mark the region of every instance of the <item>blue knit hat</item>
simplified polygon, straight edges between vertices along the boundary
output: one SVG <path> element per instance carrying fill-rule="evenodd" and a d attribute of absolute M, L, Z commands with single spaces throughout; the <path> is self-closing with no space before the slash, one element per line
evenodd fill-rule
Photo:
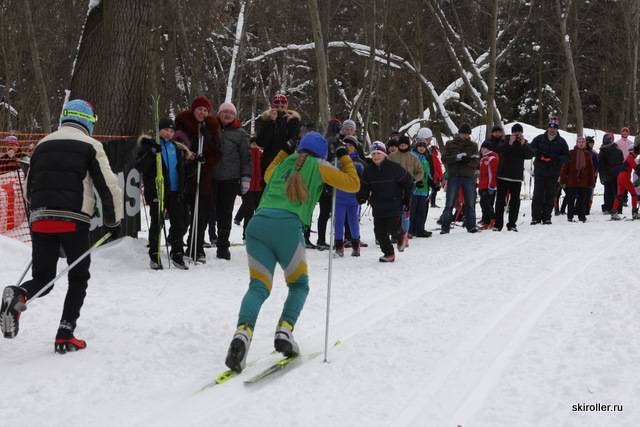
<path fill-rule="evenodd" d="M 298 145 L 296 151 L 300 152 L 304 151 L 314 156 L 322 159 L 326 159 L 327 155 L 328 147 L 327 141 L 325 139 L 320 133 L 313 131 L 305 134 Z"/>
<path fill-rule="evenodd" d="M 97 117 L 94 112 L 92 106 L 86 101 L 80 99 L 76 99 L 68 102 L 64 105 L 61 117 L 61 123 L 73 122 L 82 125 L 87 130 L 90 135 L 93 133 L 94 126 L 97 121 Z"/>

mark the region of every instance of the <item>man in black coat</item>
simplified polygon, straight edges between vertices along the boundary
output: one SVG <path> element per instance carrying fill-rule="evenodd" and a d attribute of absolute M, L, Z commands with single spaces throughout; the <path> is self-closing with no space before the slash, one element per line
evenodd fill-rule
<path fill-rule="evenodd" d="M 613 137 L 609 134 L 604 134 L 602 145 L 598 156 L 598 160 L 600 179 L 604 187 L 604 202 L 602 206 L 602 210 L 604 214 L 610 214 L 613 209 L 614 200 L 617 195 L 617 176 L 624 168 L 624 156 L 618 145 L 613 143 Z"/>
<path fill-rule="evenodd" d="M 532 203 L 532 218 L 531 225 L 542 224 L 551 224 L 551 215 L 553 210 L 556 187 L 562 165 L 569 161 L 569 150 L 568 145 L 564 139 L 558 134 L 559 124 L 557 120 L 553 119 L 549 122 L 547 131 L 544 133 L 535 137 L 530 145 L 534 155 L 534 189 Z"/>
<path fill-rule="evenodd" d="M 526 140 L 523 134 L 523 128 L 521 124 L 517 123 L 512 126 L 511 135 L 509 135 L 497 145 L 497 150 L 500 160 L 498 169 L 497 184 L 496 217 L 494 231 L 501 231 L 504 223 L 504 212 L 507 195 L 509 198 L 509 219 L 507 225 L 508 231 L 518 231 L 516 223 L 519 214 L 521 185 L 523 180 L 524 160 L 533 158 L 533 153 Z"/>
<path fill-rule="evenodd" d="M 363 203 L 367 200 L 371 203 L 374 219 L 374 233 L 384 255 L 378 261 L 383 262 L 394 262 L 395 258 L 393 246 L 390 239 L 390 235 L 396 238 L 398 242 L 398 250 L 402 252 L 406 246 L 403 238 L 404 232 L 401 225 L 401 216 L 409 209 L 413 187 L 413 177 L 400 165 L 387 159 L 387 154 L 385 146 L 382 142 L 376 141 L 371 146 L 371 156 L 372 162 L 365 167 L 361 181 L 361 188 L 358 194 L 358 202 Z"/>

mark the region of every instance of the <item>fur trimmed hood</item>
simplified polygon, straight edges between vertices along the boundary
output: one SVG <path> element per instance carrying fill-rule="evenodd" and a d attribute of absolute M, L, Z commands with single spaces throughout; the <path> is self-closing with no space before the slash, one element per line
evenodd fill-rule
<path fill-rule="evenodd" d="M 197 140 L 198 130 L 198 123 L 191 111 L 190 110 L 181 112 L 175 117 L 176 130 L 183 130 L 192 141 Z M 206 117 L 205 122 L 208 130 L 211 135 L 214 135 L 221 127 L 219 119 L 215 116 L 210 115 Z"/>
<path fill-rule="evenodd" d="M 293 110 L 287 110 L 285 114 L 286 120 L 288 121 L 294 119 L 298 120 L 299 122 L 301 119 L 301 115 L 297 112 Z M 263 112 L 260 116 L 260 118 L 264 121 L 271 121 L 270 113 L 271 109 L 268 109 Z"/>

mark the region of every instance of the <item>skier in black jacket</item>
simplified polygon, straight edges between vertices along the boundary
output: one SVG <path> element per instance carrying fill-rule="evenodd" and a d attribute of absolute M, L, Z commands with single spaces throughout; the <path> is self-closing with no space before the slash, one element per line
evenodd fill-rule
<path fill-rule="evenodd" d="M 4 289 L 0 311 L 0 326 L 5 338 L 13 338 L 18 334 L 20 313 L 26 308 L 25 303 L 39 293 L 56 274 L 56 268 L 61 246 L 66 254 L 68 264 L 71 264 L 89 249 L 89 229 L 91 218 L 96 211 L 95 191 L 99 194 L 102 204 L 102 220 L 105 227 L 117 233 L 122 216 L 122 197 L 117 178 L 111 170 L 107 157 L 101 143 L 90 136 L 97 118 L 90 104 L 82 100 L 71 100 L 63 108 L 60 128 L 40 141 L 32 154 L 27 181 L 27 194 L 31 209 L 30 224 L 32 243 L 33 278 L 19 286 L 9 286 Z M 86 257 L 68 272 L 69 285 L 55 342 L 55 351 L 59 353 L 84 349 L 87 342 L 74 338 L 74 331 L 86 293 L 89 276 L 90 256 Z M 40 296 L 49 292 L 50 288 Z"/>
<path fill-rule="evenodd" d="M 171 246 L 171 260 L 173 265 L 181 269 L 188 269 L 183 258 L 183 239 L 186 229 L 186 206 L 184 202 L 185 178 L 185 158 L 193 155 L 186 146 L 173 140 L 174 124 L 171 119 L 166 118 L 159 121 L 160 139 L 160 145 L 157 144 L 153 138 L 147 135 L 142 135 L 139 139 L 140 146 L 135 161 L 136 168 L 141 172 L 144 189 L 144 198 L 150 208 L 149 247 L 150 269 L 162 269 L 158 248 L 161 229 L 158 212 L 158 199 L 155 179 L 157 174 L 156 161 L 156 156 L 159 152 L 162 157 L 162 171 L 164 182 L 164 206 L 169 215 L 170 227 L 168 239 Z"/>
<path fill-rule="evenodd" d="M 534 138 L 530 145 L 535 157 L 534 164 L 534 190 L 532 202 L 532 218 L 531 225 L 541 224 L 539 223 L 551 224 L 551 214 L 553 209 L 555 192 L 562 165 L 569 161 L 569 149 L 567 143 L 558 133 L 559 125 L 557 119 L 551 119 L 548 125 L 548 128 L 546 132 Z"/>
<path fill-rule="evenodd" d="M 385 145 L 381 142 L 377 141 L 372 144 L 370 154 L 372 162 L 365 167 L 361 181 L 361 187 L 358 197 L 358 202 L 363 203 L 367 200 L 371 203 L 374 219 L 374 232 L 384 256 L 379 259 L 380 262 L 394 262 L 395 256 L 393 246 L 390 239 L 390 235 L 396 238 L 398 242 L 398 249 L 401 253 L 405 248 L 406 242 L 402 239 L 404 232 L 401 225 L 401 217 L 410 207 L 411 198 L 413 189 L 413 177 L 399 164 L 388 160 Z"/>
<path fill-rule="evenodd" d="M 523 180 L 524 160 L 533 158 L 533 153 L 526 139 L 524 138 L 522 125 L 517 123 L 512 126 L 511 135 L 506 136 L 497 146 L 497 151 L 500 157 L 497 178 L 496 217 L 494 231 L 501 231 L 504 223 L 504 212 L 507 195 L 509 198 L 509 220 L 507 224 L 507 230 L 518 232 L 516 222 L 519 214 L 521 185 Z"/>

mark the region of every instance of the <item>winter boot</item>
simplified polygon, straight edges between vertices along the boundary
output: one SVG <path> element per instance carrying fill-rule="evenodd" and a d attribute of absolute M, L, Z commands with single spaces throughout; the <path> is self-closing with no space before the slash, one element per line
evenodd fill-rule
<path fill-rule="evenodd" d="M 216 257 L 221 259 L 230 260 L 231 256 L 230 251 L 228 247 L 218 247 L 216 253 Z"/>
<path fill-rule="evenodd" d="M 204 252 L 200 252 L 202 253 L 197 253 L 195 261 L 196 263 L 205 264 L 206 264 L 206 256 Z"/>
<path fill-rule="evenodd" d="M 305 238 L 305 248 L 308 249 L 317 249 L 316 245 L 315 245 L 307 238 Z"/>
<path fill-rule="evenodd" d="M 612 210 L 611 216 L 611 220 L 614 221 L 618 221 L 622 219 L 617 212 L 613 211 Z"/>
<path fill-rule="evenodd" d="M 551 225 L 552 223 L 551 219 L 546 219 L 544 220 L 543 220 L 542 224 L 545 225 Z"/>
<path fill-rule="evenodd" d="M 15 286 L 7 286 L 4 290 L 2 296 L 2 303 L 0 309 L 0 327 L 5 338 L 13 338 L 17 336 L 19 329 L 19 321 L 21 313 L 26 309 L 26 296 L 25 292 L 22 288 Z"/>
<path fill-rule="evenodd" d="M 383 255 L 383 256 L 379 258 L 379 262 L 387 263 L 391 263 L 395 261 L 395 256 L 394 254 L 391 254 L 387 255 Z"/>
<path fill-rule="evenodd" d="M 225 363 L 228 368 L 238 373 L 239 373 L 246 367 L 246 359 L 252 339 L 253 331 L 250 325 L 242 324 L 238 326 L 230 344 Z"/>
<path fill-rule="evenodd" d="M 635 220 L 640 219 L 640 215 L 638 211 L 638 208 L 633 208 L 632 211 L 632 219 Z"/>
<path fill-rule="evenodd" d="M 344 255 L 344 241 L 342 240 L 335 240 L 335 255 L 339 257 L 343 257 Z"/>
<path fill-rule="evenodd" d="M 275 351 L 282 353 L 286 357 L 295 357 L 299 355 L 299 348 L 292 335 L 293 325 L 284 320 L 280 320 L 275 333 L 274 341 Z"/>
<path fill-rule="evenodd" d="M 402 235 L 398 237 L 397 242 L 397 248 L 399 252 L 403 252 L 409 245 L 408 233 L 403 233 Z"/>
<path fill-rule="evenodd" d="M 162 264 L 157 254 L 153 254 L 151 255 L 150 256 L 150 263 L 149 265 L 152 270 L 162 270 L 163 268 Z"/>
<path fill-rule="evenodd" d="M 316 249 L 320 251 L 328 250 L 330 248 L 328 244 L 323 241 L 318 241 L 316 245 Z"/>
<path fill-rule="evenodd" d="M 507 224 L 507 230 L 510 231 L 518 232 L 517 225 L 511 225 Z"/>
<path fill-rule="evenodd" d="M 188 266 L 186 265 L 184 261 L 183 254 L 181 253 L 176 252 L 171 255 L 171 262 L 176 268 L 184 270 L 188 270 Z"/>
<path fill-rule="evenodd" d="M 353 240 L 352 243 L 352 251 L 351 256 L 354 257 L 359 257 L 360 255 L 360 241 L 358 240 Z"/>

